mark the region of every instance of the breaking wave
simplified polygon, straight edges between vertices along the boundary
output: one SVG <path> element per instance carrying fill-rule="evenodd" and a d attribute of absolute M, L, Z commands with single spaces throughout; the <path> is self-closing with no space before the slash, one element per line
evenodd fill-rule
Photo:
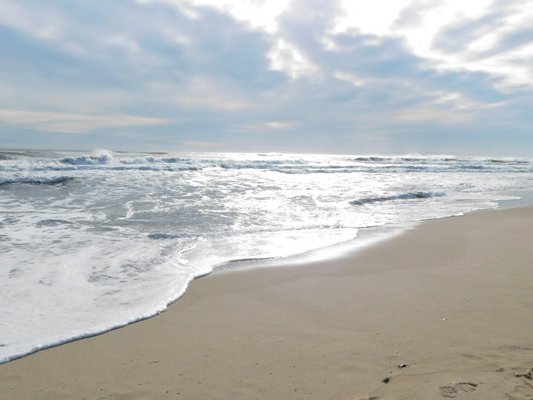
<path fill-rule="evenodd" d="M 101 165 L 110 164 L 113 160 L 113 153 L 107 150 L 96 151 L 93 155 L 86 155 L 75 157 L 67 157 L 62 159 L 61 163 L 65 164 L 74 165 Z"/>

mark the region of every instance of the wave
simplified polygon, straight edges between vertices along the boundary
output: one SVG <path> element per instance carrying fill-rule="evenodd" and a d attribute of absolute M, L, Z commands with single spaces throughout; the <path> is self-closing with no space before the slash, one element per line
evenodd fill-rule
<path fill-rule="evenodd" d="M 73 157 L 66 157 L 59 160 L 63 167 L 54 166 L 49 169 L 105 169 L 118 171 L 122 170 L 159 171 L 195 171 L 203 169 L 190 159 L 178 157 L 155 157 L 154 155 L 139 158 L 123 157 L 119 154 L 115 155 L 111 152 L 106 150 L 102 150 L 91 155 L 84 155 Z"/>
<path fill-rule="evenodd" d="M 123 159 L 119 160 L 119 163 L 128 165 L 133 164 L 139 164 L 166 163 L 170 164 L 181 163 L 190 163 L 189 159 L 177 157 L 165 157 L 159 158 L 151 156 L 149 157 L 139 158 L 127 159 Z"/>
<path fill-rule="evenodd" d="M 494 164 L 518 164 L 520 165 L 529 164 L 532 162 L 524 159 L 509 159 L 505 158 L 507 159 L 488 159 L 483 161 L 485 161 Z"/>
<path fill-rule="evenodd" d="M 372 155 L 368 156 L 357 156 L 351 160 L 358 162 L 373 163 L 403 163 L 407 162 L 426 163 L 458 163 L 459 165 L 468 164 L 531 164 L 533 160 L 524 158 L 516 158 L 510 157 L 494 158 L 472 157 L 467 157 L 461 158 L 451 155 L 432 155 L 424 156 L 420 155 L 394 156 L 387 156 Z"/>
<path fill-rule="evenodd" d="M 27 153 L 26 151 L 8 150 L 0 150 L 0 160 L 9 160 L 25 156 Z"/>
<path fill-rule="evenodd" d="M 443 197 L 447 195 L 443 192 L 410 192 L 401 194 L 386 196 L 375 197 L 371 197 L 363 198 L 351 201 L 350 202 L 351 205 L 362 205 L 371 204 L 379 202 L 385 202 L 387 201 L 402 200 L 423 199 L 437 197 Z"/>
<path fill-rule="evenodd" d="M 107 170 L 118 171 L 166 171 L 173 172 L 194 171 L 198 171 L 203 169 L 197 166 L 167 166 L 145 165 L 137 165 L 131 166 L 121 165 L 119 166 L 113 166 L 106 168 Z"/>
<path fill-rule="evenodd" d="M 227 158 L 224 154 L 208 155 L 203 154 L 139 153 L 124 153 L 105 150 L 98 150 L 91 153 L 72 153 L 58 152 L 44 153 L 35 151 L 26 153 L 0 151 L 0 171 L 15 172 L 22 174 L 46 171 L 98 170 L 110 170 L 119 171 L 123 170 L 184 172 L 208 169 L 241 170 L 262 170 L 285 174 L 314 174 L 341 173 L 345 174 L 363 172 L 367 173 L 396 172 L 446 172 L 450 171 L 505 172 L 533 172 L 533 160 L 525 158 L 458 157 L 451 155 L 428 155 L 410 154 L 394 156 L 374 155 L 337 156 L 329 159 L 314 156 L 286 155 L 275 153 L 261 153 L 235 159 Z"/>
<path fill-rule="evenodd" d="M 378 162 L 376 163 L 389 162 L 393 163 L 402 162 L 455 162 L 460 160 L 457 157 L 449 155 L 436 155 L 424 156 L 420 155 L 404 156 L 379 156 L 358 156 L 353 159 L 353 161 L 362 162 Z"/>
<path fill-rule="evenodd" d="M 111 160 L 105 157 L 85 156 L 78 157 L 68 157 L 60 160 L 60 162 L 64 164 L 75 165 L 98 165 L 109 164 L 110 161 Z"/>
<path fill-rule="evenodd" d="M 270 152 L 268 153 L 257 153 L 257 156 L 262 157 L 277 157 L 285 155 L 283 153 L 275 152 Z"/>
<path fill-rule="evenodd" d="M 60 162 L 64 164 L 75 165 L 103 165 L 111 163 L 113 160 L 113 152 L 106 150 L 101 150 L 96 152 L 91 155 L 86 155 L 75 157 L 67 157 L 60 160 Z"/>
<path fill-rule="evenodd" d="M 63 185 L 75 179 L 76 178 L 65 176 L 49 178 L 41 177 L 43 178 L 24 178 L 4 179 L 0 179 L 0 185 L 22 184 L 37 185 L 45 185 L 58 186 Z"/>

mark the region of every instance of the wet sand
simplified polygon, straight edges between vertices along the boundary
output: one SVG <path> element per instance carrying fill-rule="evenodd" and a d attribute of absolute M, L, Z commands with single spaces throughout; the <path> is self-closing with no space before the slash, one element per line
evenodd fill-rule
<path fill-rule="evenodd" d="M 301 265 L 218 273 L 194 281 L 185 296 L 159 316 L 95 337 L 52 348 L 0 366 L 0 399 L 372 399 L 533 399 L 533 382 L 530 370 L 533 366 L 533 206 L 475 213 L 464 216 L 425 222 L 401 235 L 339 259 Z"/>

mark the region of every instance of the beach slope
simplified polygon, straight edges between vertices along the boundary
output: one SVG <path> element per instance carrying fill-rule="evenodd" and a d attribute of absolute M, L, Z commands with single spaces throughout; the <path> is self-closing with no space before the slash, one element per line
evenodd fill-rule
<path fill-rule="evenodd" d="M 194 281 L 184 297 L 159 316 L 95 337 L 52 348 L 0 366 L 0 399 L 10 399 L 372 399 L 533 399 L 533 220 L 533 206 L 473 213 L 469 215 L 425 222 L 401 235 L 342 258 L 324 262 L 214 274 Z"/>

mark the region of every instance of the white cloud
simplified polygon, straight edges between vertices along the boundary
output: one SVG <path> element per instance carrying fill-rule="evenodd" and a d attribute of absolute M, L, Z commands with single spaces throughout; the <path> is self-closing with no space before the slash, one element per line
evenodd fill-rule
<path fill-rule="evenodd" d="M 472 1 L 452 0 L 436 3 L 429 3 L 433 5 L 426 8 L 420 17 L 418 24 L 413 24 L 392 28 L 391 33 L 395 35 L 401 35 L 406 41 L 413 53 L 421 57 L 432 60 L 440 70 L 455 70 L 466 69 L 472 71 L 484 72 L 504 79 L 504 86 L 520 84 L 533 85 L 533 75 L 528 66 L 517 65 L 514 61 L 520 57 L 526 57 L 533 58 L 533 49 L 522 49 L 514 51 L 510 54 L 495 54 L 488 58 L 480 56 L 482 52 L 492 50 L 505 35 L 524 27 L 533 24 L 533 7 L 527 1 L 520 7 L 509 8 L 505 11 L 510 14 L 501 20 L 487 23 L 472 42 L 469 37 L 455 37 L 458 43 L 464 42 L 464 50 L 452 52 L 441 49 L 434 45 L 437 35 L 449 28 L 460 23 L 466 25 L 473 24 L 499 10 L 492 9 L 498 4 L 490 0 L 478 0 Z"/>
<path fill-rule="evenodd" d="M 189 0 L 191 4 L 204 6 L 207 5 L 214 7 L 221 11 L 227 12 L 238 20 L 249 23 L 254 28 L 261 29 L 271 33 L 276 32 L 278 28 L 277 19 L 288 7 L 292 1 L 284 0 L 219 0 L 215 1 L 205 0 Z"/>
<path fill-rule="evenodd" d="M 529 66 L 515 60 L 533 59 L 533 46 L 524 45 L 520 48 L 502 53 L 483 56 L 482 52 L 490 52 L 506 35 L 511 34 L 521 28 L 533 25 L 533 3 L 526 1 L 506 4 L 501 11 L 502 19 L 488 22 L 481 32 L 470 42 L 468 37 L 455 37 L 456 42 L 464 45 L 464 50 L 452 52 L 435 47 L 435 38 L 444 31 L 460 23 L 474 24 L 493 13 L 498 13 L 499 3 L 489 0 L 444 0 L 440 1 L 430 0 L 399 0 L 392 2 L 385 0 L 375 0 L 368 2 L 340 0 L 344 14 L 337 19 L 332 34 L 344 32 L 355 32 L 386 37 L 394 37 L 402 39 L 414 55 L 431 61 L 437 70 L 466 70 L 486 73 L 504 79 L 501 90 L 511 85 L 533 85 L 533 72 Z"/>
<path fill-rule="evenodd" d="M 294 123 L 279 121 L 270 121 L 265 124 L 266 127 L 272 129 L 278 130 L 279 129 L 287 129 L 295 125 L 294 124 Z"/>
<path fill-rule="evenodd" d="M 343 32 L 354 28 L 358 30 L 362 33 L 369 34 L 384 35 L 389 33 L 391 27 L 398 16 L 401 10 L 409 4 L 412 0 L 397 0 L 393 1 L 387 0 L 357 1 L 347 0 L 341 0 L 340 3 L 344 15 L 337 19 L 334 30 L 334 32 Z"/>
<path fill-rule="evenodd" d="M 338 71 L 333 73 L 333 76 L 338 79 L 347 82 L 356 87 L 360 87 L 364 85 L 369 83 L 368 80 L 366 81 L 356 75 L 356 74 L 352 73 L 348 73 L 340 71 Z"/>
<path fill-rule="evenodd" d="M 289 121 L 270 121 L 266 122 L 261 122 L 246 124 L 237 127 L 233 130 L 237 132 L 243 133 L 258 134 L 262 134 L 268 132 L 286 131 L 292 128 L 296 128 L 298 125 L 297 123 Z"/>
<path fill-rule="evenodd" d="M 279 38 L 274 46 L 268 55 L 271 62 L 271 69 L 282 72 L 294 79 L 312 75 L 319 71 L 318 67 L 311 62 L 298 48 L 286 40 Z"/>
<path fill-rule="evenodd" d="M 137 2 L 142 4 L 157 3 L 162 3 L 169 4 L 174 6 L 191 18 L 199 18 L 192 7 L 203 6 L 211 7 L 219 11 L 230 15 L 239 21 L 247 23 L 254 29 L 260 29 L 273 34 L 278 29 L 277 19 L 289 6 L 292 1 L 284 0 L 188 0 L 137 0 Z"/>
<path fill-rule="evenodd" d="M 194 20 L 199 18 L 198 14 L 187 4 L 187 0 L 137 0 L 137 3 L 142 4 L 149 4 L 156 3 L 167 4 L 176 7 L 178 10 L 189 18 Z"/>

